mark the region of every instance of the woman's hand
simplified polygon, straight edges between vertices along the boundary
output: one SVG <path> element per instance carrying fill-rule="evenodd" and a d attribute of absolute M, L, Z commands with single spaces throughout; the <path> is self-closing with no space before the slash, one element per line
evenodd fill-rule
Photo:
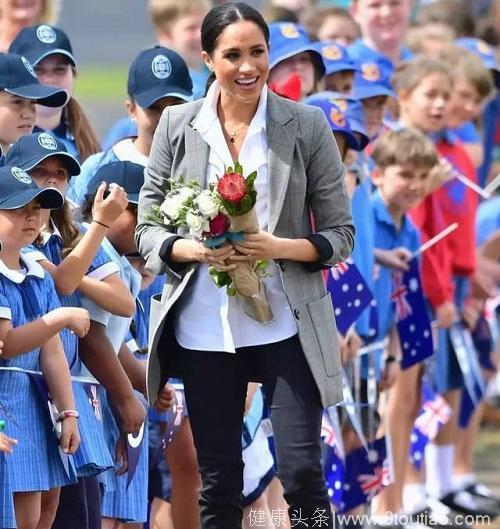
<path fill-rule="evenodd" d="M 67 417 L 62 420 L 62 432 L 60 440 L 60 445 L 62 449 L 65 454 L 74 454 L 77 450 L 79 446 L 80 442 L 80 438 L 78 428 L 77 419 L 73 417 Z"/>
<path fill-rule="evenodd" d="M 229 271 L 235 269 L 236 265 L 225 262 L 233 257 L 236 252 L 232 245 L 228 245 L 215 249 L 211 249 L 207 247 L 202 243 L 188 239 L 178 239 L 173 243 L 171 257 L 173 262 L 198 262 L 214 266 L 221 271 Z"/>
<path fill-rule="evenodd" d="M 268 260 L 273 260 L 283 258 L 283 252 L 285 239 L 277 237 L 265 231 L 262 231 L 256 234 L 244 234 L 244 241 L 233 242 L 234 249 L 239 253 L 231 257 L 231 261 L 253 261 L 261 259 Z"/>

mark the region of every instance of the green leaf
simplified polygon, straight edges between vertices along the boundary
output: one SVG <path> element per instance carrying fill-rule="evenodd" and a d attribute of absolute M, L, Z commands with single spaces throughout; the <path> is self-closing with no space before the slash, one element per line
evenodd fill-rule
<path fill-rule="evenodd" d="M 228 285 L 227 284 L 226 291 L 227 295 L 232 297 L 236 295 L 237 294 L 236 287 L 232 284 Z"/>
<path fill-rule="evenodd" d="M 253 189 L 254 187 L 254 183 L 256 179 L 257 175 L 257 171 L 255 171 L 249 174 L 245 180 L 246 182 L 247 188 L 249 191 Z"/>
<path fill-rule="evenodd" d="M 236 161 L 235 164 L 234 172 L 238 174 L 243 175 L 243 168 L 239 162 L 240 161 Z"/>

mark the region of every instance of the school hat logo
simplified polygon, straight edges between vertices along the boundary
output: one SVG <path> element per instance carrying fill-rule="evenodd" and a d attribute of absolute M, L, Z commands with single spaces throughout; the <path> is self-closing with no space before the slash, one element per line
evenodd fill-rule
<path fill-rule="evenodd" d="M 372 81 L 373 82 L 379 80 L 381 76 L 380 69 L 376 63 L 363 63 L 361 66 L 362 74 L 363 78 L 368 81 Z"/>
<path fill-rule="evenodd" d="M 38 142 L 41 147 L 47 150 L 56 150 L 57 148 L 57 143 L 56 141 L 50 134 L 46 133 L 41 133 L 38 137 Z"/>
<path fill-rule="evenodd" d="M 171 75 L 172 68 L 170 60 L 164 55 L 157 55 L 153 60 L 151 65 L 152 71 L 155 77 L 162 80 L 167 78 Z"/>
<path fill-rule="evenodd" d="M 291 23 L 289 24 L 285 24 L 281 25 L 281 33 L 283 37 L 288 38 L 298 38 L 300 35 L 295 24 Z"/>
<path fill-rule="evenodd" d="M 478 52 L 484 55 L 493 56 L 493 52 L 490 46 L 486 43 L 480 40 L 476 40 L 476 45 Z"/>
<path fill-rule="evenodd" d="M 47 44 L 53 44 L 56 40 L 57 36 L 54 30 L 50 26 L 42 25 L 37 28 L 36 33 L 37 37 L 42 43 Z"/>
<path fill-rule="evenodd" d="M 348 105 L 347 101 L 344 99 L 332 99 L 331 102 L 336 105 L 341 112 L 346 112 Z"/>
<path fill-rule="evenodd" d="M 23 170 L 17 167 L 13 167 L 11 170 L 11 175 L 19 181 L 25 184 L 31 184 L 32 180 L 30 176 Z"/>
<path fill-rule="evenodd" d="M 345 128 L 346 126 L 346 118 L 344 114 L 339 108 L 333 107 L 330 112 L 330 116 L 331 122 L 335 125 L 340 128 Z"/>
<path fill-rule="evenodd" d="M 330 45 L 322 48 L 322 54 L 325 59 L 330 60 L 338 60 L 342 58 L 342 53 L 339 47 L 335 45 Z"/>
<path fill-rule="evenodd" d="M 37 78 L 36 75 L 36 74 L 32 66 L 26 58 L 22 56 L 21 59 L 25 67 L 31 75 L 35 78 Z"/>

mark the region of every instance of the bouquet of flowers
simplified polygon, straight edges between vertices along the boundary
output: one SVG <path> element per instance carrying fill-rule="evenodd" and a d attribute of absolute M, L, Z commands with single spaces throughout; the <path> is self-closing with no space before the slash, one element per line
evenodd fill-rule
<path fill-rule="evenodd" d="M 169 189 L 162 204 L 153 208 L 152 214 L 147 218 L 171 227 L 188 229 L 190 235 L 212 248 L 220 246 L 227 242 L 242 240 L 245 233 L 258 233 L 259 227 L 255 207 L 257 195 L 254 184 L 257 175 L 255 171 L 244 179 L 242 166 L 237 161 L 233 170 L 230 166 L 216 184 L 210 184 L 209 189 L 203 189 L 198 182 L 193 181 L 186 183 L 182 178 L 177 181 L 171 181 Z M 235 269 L 227 272 L 219 270 L 213 266 L 209 267 L 209 272 L 217 287 L 226 287 L 227 294 L 232 296 L 237 294 L 243 297 L 247 314 L 258 321 L 264 323 L 271 321 L 273 316 L 266 298 L 262 278 L 266 276 L 266 262 L 262 260 L 238 262 Z"/>

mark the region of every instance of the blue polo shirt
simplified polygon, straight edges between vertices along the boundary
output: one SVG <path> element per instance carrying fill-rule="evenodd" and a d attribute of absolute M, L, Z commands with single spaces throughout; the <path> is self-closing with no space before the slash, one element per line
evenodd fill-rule
<path fill-rule="evenodd" d="M 420 237 L 416 228 L 407 215 L 403 217 L 402 225 L 400 229 L 396 227 L 391 216 L 378 191 L 375 191 L 371 197 L 371 204 L 373 215 L 375 234 L 375 248 L 379 248 L 385 250 L 390 250 L 399 247 L 404 247 L 413 252 L 419 248 L 420 244 Z M 380 267 L 379 274 L 375 281 L 374 291 L 374 295 L 377 302 L 378 314 L 378 339 L 384 339 L 389 333 L 394 324 L 395 315 L 394 312 L 394 305 L 391 300 L 391 296 L 393 289 L 392 272 L 394 271 L 385 267 Z"/>

